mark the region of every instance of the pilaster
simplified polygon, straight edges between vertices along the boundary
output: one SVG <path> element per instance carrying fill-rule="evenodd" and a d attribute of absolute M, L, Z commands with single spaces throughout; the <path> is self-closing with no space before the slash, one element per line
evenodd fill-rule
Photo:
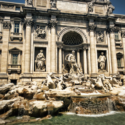
<path fill-rule="evenodd" d="M 110 33 L 110 43 L 111 57 L 112 70 L 112 74 L 117 74 L 117 64 L 116 51 L 115 41 L 114 34 L 115 31 L 118 30 L 116 27 L 112 27 L 109 29 Z"/>
<path fill-rule="evenodd" d="M 31 31 L 32 19 L 25 19 L 26 31 L 26 35 L 25 48 L 25 63 L 24 67 L 25 67 L 24 73 L 30 73 L 30 64 L 31 56 L 30 58 L 31 50 Z"/>
<path fill-rule="evenodd" d="M 79 66 L 80 68 L 80 50 L 77 50 L 77 63 Z"/>
<path fill-rule="evenodd" d="M 1 72 L 5 74 L 7 74 L 7 67 L 8 63 L 7 65 L 8 61 L 8 49 L 9 37 L 11 24 L 10 21 L 4 21 L 3 24 L 3 38 L 2 51 L 2 56 L 1 61 L 2 59 L 1 66 Z"/>
<path fill-rule="evenodd" d="M 94 34 L 96 26 L 93 24 L 92 23 L 89 27 L 90 35 L 90 51 L 91 65 L 91 73 L 92 77 L 96 76 L 97 72 L 96 57 L 95 59 L 96 55 L 96 42 L 94 36 Z"/>
<path fill-rule="evenodd" d="M 59 73 L 62 73 L 62 47 L 59 47 Z"/>
<path fill-rule="evenodd" d="M 57 49 L 56 42 L 56 23 L 57 25 L 56 17 L 55 16 L 51 16 L 51 19 L 49 23 L 49 27 L 51 28 L 51 35 L 50 48 L 50 65 L 51 63 L 50 67 L 50 71 L 54 73 L 58 72 L 55 70 L 57 69 L 56 66 L 57 59 L 56 52 L 57 52 L 56 49 Z"/>
<path fill-rule="evenodd" d="M 84 58 L 83 57 L 84 67 L 84 75 L 88 74 L 87 73 L 87 59 L 86 52 L 86 48 L 84 46 L 83 50 L 83 54 Z"/>

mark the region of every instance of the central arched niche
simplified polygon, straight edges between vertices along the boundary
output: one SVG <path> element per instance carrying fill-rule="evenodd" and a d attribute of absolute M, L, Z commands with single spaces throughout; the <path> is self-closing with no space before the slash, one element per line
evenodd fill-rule
<path fill-rule="evenodd" d="M 83 43 L 83 39 L 82 39 L 81 35 L 74 31 L 70 31 L 65 34 L 64 35 L 62 38 L 63 43 L 66 45 L 78 45 Z"/>

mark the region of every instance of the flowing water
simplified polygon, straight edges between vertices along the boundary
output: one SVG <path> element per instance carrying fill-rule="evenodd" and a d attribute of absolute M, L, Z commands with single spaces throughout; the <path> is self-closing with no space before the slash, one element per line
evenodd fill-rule
<path fill-rule="evenodd" d="M 74 113 L 69 113 L 68 115 L 66 114 L 59 115 L 54 117 L 51 119 L 44 120 L 40 122 L 30 123 L 25 123 L 13 124 L 16 125 L 125 125 L 125 113 L 121 113 L 111 112 L 111 113 L 96 115 L 91 116 L 89 115 L 81 115 L 81 116 L 73 114 Z"/>

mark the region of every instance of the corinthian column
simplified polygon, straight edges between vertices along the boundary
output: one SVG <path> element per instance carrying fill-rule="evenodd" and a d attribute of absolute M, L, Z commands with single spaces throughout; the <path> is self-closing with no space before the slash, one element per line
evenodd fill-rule
<path fill-rule="evenodd" d="M 2 56 L 1 61 L 2 59 L 1 64 L 1 72 L 3 73 L 7 73 L 7 69 L 8 57 L 8 50 L 9 36 L 11 23 L 8 21 L 4 22 L 3 23 L 3 38 L 2 51 Z"/>
<path fill-rule="evenodd" d="M 92 76 L 96 74 L 97 72 L 97 67 L 96 63 L 97 65 L 96 60 L 96 42 L 94 36 L 95 25 L 91 25 L 89 28 L 90 32 L 90 51 L 91 65 L 91 72 Z"/>
<path fill-rule="evenodd" d="M 31 56 L 30 58 L 31 48 L 31 28 L 32 20 L 30 19 L 25 20 L 26 22 L 26 35 L 25 48 L 25 68 L 24 73 L 30 73 L 30 60 Z"/>
<path fill-rule="evenodd" d="M 79 66 L 80 68 L 80 50 L 77 50 L 77 63 Z"/>
<path fill-rule="evenodd" d="M 59 47 L 59 73 L 62 73 L 62 47 Z"/>
<path fill-rule="evenodd" d="M 56 56 L 56 48 L 57 50 L 56 43 L 56 21 L 52 21 L 54 20 L 50 21 L 51 31 L 51 37 L 50 50 L 50 71 L 54 73 L 56 73 L 56 59 L 57 61 Z"/>
<path fill-rule="evenodd" d="M 110 47 L 111 53 L 111 58 L 112 72 L 113 74 L 117 74 L 117 62 L 116 53 L 116 49 L 115 42 L 114 33 L 116 30 L 115 26 L 114 28 L 113 26 L 110 30 L 110 45 L 111 49 Z"/>
<path fill-rule="evenodd" d="M 87 74 L 87 59 L 86 52 L 86 48 L 83 48 L 83 52 L 84 58 L 83 60 L 84 64 L 84 75 Z"/>

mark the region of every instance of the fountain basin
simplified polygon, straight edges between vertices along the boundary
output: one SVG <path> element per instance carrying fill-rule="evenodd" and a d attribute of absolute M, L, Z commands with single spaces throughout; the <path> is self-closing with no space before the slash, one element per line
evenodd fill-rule
<path fill-rule="evenodd" d="M 110 102 L 110 94 L 99 94 L 91 95 L 91 97 L 88 93 L 88 95 L 72 96 L 71 98 L 72 102 L 70 106 L 70 110 L 71 112 L 75 112 L 77 114 L 99 114 L 108 113 L 110 110 L 112 104 Z"/>

